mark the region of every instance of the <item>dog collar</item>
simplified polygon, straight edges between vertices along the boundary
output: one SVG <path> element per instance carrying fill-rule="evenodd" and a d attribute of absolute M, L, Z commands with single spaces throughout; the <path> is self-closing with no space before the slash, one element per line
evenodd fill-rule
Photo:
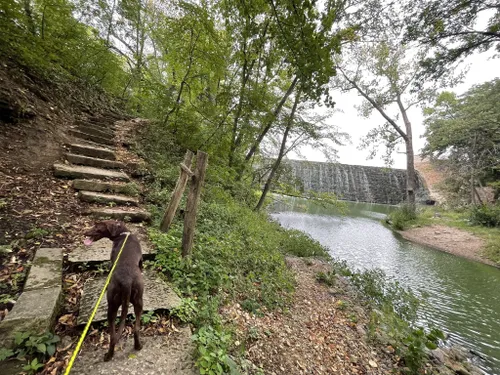
<path fill-rule="evenodd" d="M 130 232 L 123 232 L 119 234 L 119 236 L 124 235 L 128 235 L 126 234 L 130 235 L 132 233 Z"/>

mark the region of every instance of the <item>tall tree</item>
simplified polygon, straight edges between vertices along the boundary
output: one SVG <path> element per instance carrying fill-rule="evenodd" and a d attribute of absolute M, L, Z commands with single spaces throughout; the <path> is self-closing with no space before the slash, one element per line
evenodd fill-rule
<path fill-rule="evenodd" d="M 407 177 L 407 201 L 413 208 L 415 204 L 416 176 L 414 165 L 414 156 L 412 126 L 408 112 L 410 108 L 419 104 L 430 97 L 437 87 L 431 86 L 417 91 L 413 90 L 419 70 L 419 57 L 423 54 L 411 50 L 409 46 L 401 44 L 398 29 L 393 29 L 379 35 L 379 40 L 355 43 L 349 48 L 349 52 L 339 62 L 339 69 L 341 73 L 335 83 L 343 90 L 356 90 L 364 100 L 359 109 L 360 114 L 365 117 L 369 117 L 374 109 L 380 114 L 385 122 L 377 128 L 369 132 L 362 145 L 368 147 L 373 146 L 371 156 L 375 156 L 379 143 L 386 145 L 386 162 L 390 163 L 392 153 L 401 140 L 405 145 Z"/>
<path fill-rule="evenodd" d="M 467 191 L 470 203 L 476 203 L 478 195 L 475 188 L 479 185 L 486 182 L 488 178 L 500 179 L 500 109 L 498 105 L 500 98 L 500 79 L 475 86 L 459 97 L 450 91 L 441 93 L 433 106 L 425 109 L 426 143 L 423 151 L 424 155 L 434 159 L 445 158 L 448 171 L 449 181 L 458 188 L 456 192 L 460 196 L 460 191 Z"/>
<path fill-rule="evenodd" d="M 424 60 L 423 64 L 426 68 L 426 73 L 434 77 L 439 77 L 449 69 L 452 64 L 460 61 L 465 57 L 475 52 L 482 52 L 493 48 L 500 52 L 500 7 L 497 1 L 483 0 L 452 0 L 448 1 L 432 0 L 406 1 L 403 13 L 408 15 L 406 20 L 407 28 L 406 36 L 408 40 L 415 40 L 429 47 L 433 56 Z"/>

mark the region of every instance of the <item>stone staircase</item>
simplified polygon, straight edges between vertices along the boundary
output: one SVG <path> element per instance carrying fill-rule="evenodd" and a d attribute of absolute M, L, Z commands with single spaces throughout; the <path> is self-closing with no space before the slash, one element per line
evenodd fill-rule
<path fill-rule="evenodd" d="M 54 176 L 72 180 L 72 187 L 76 190 L 81 201 L 90 204 L 86 214 L 99 219 L 114 219 L 127 221 L 127 227 L 139 237 L 145 260 L 154 255 L 141 222 L 147 222 L 151 218 L 148 212 L 138 207 L 140 203 L 137 193 L 137 187 L 123 170 L 127 166 L 116 160 L 114 145 L 114 120 L 95 118 L 79 122 L 69 133 L 76 139 L 69 144 L 65 162 L 54 164 Z M 130 367 L 143 374 L 195 374 L 189 328 L 185 328 L 167 337 L 144 337 L 144 349 L 140 352 L 134 352 L 130 340 L 124 340 L 117 348 L 116 360 L 108 363 L 102 361 L 104 349 L 84 348 L 80 354 L 71 373 L 76 374 L 99 374 L 130 373 Z M 63 249 L 38 249 L 32 264 L 25 287 L 14 308 L 0 324 L 0 342 L 9 342 L 17 331 L 44 331 L 52 329 L 60 309 L 62 298 L 62 279 Z M 181 300 L 168 284 L 152 273 L 145 272 L 144 312 L 170 310 L 180 305 Z M 78 245 L 68 253 L 65 265 L 75 269 L 108 264 L 112 242 L 103 238 L 90 246 Z M 85 324 L 104 284 L 106 275 L 86 280 L 80 301 L 77 324 Z M 105 321 L 107 305 L 103 299 L 93 322 Z M 120 358 L 127 371 L 116 365 Z M 132 306 L 128 312 L 134 312 Z"/>

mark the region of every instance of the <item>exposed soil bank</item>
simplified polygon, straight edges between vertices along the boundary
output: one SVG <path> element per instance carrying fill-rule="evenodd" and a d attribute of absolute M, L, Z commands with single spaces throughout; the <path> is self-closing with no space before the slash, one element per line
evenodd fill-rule
<path fill-rule="evenodd" d="M 440 225 L 432 225 L 423 227 L 413 228 L 398 232 L 407 240 L 424 245 L 462 257 L 497 267 L 500 267 L 482 254 L 485 243 L 484 240 L 466 231 L 457 228 Z"/>

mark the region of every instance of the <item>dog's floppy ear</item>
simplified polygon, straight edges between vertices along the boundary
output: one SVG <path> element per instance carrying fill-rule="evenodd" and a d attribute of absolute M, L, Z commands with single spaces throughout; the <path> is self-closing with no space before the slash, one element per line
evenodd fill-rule
<path fill-rule="evenodd" d="M 111 238 L 112 238 L 119 236 L 122 232 L 126 231 L 124 230 L 124 226 L 121 222 L 109 220 L 104 222 Z"/>

